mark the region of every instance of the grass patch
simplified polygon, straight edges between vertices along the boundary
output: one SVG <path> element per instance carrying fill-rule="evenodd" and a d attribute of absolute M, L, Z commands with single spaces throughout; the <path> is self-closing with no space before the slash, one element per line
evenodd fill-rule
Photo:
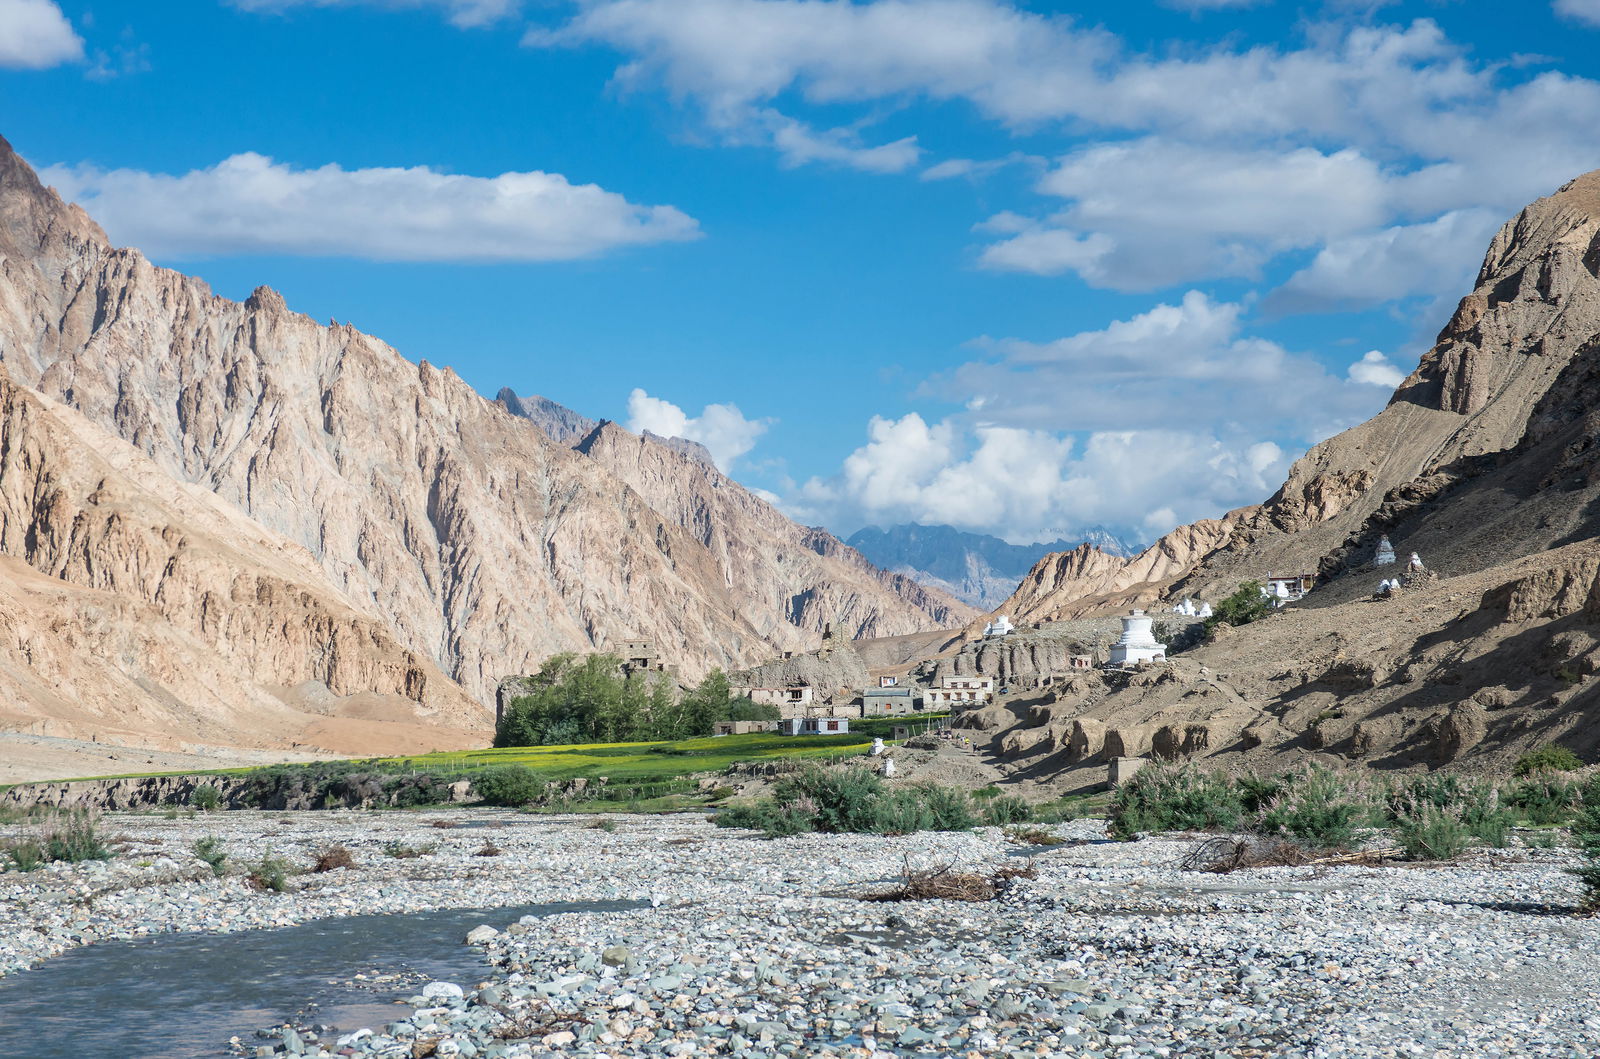
<path fill-rule="evenodd" d="M 415 845 L 408 844 L 396 840 L 383 843 L 380 848 L 384 855 L 396 859 L 415 859 L 430 856 L 437 852 L 440 845 L 436 842 L 422 843 Z"/>
<path fill-rule="evenodd" d="M 0 852 L 16 871 L 30 871 L 50 862 L 74 863 L 93 860 L 108 860 L 114 855 L 106 839 L 99 830 L 99 815 L 95 810 L 74 809 L 64 811 L 54 810 L 37 819 L 34 833 L 9 841 Z"/>
<path fill-rule="evenodd" d="M 288 889 L 288 881 L 291 870 L 291 866 L 287 860 L 274 854 L 269 850 L 263 854 L 260 860 L 251 866 L 246 873 L 246 881 L 254 888 L 260 890 L 281 893 Z"/>
<path fill-rule="evenodd" d="M 833 769 L 809 768 L 784 778 L 775 787 L 771 798 L 725 808 L 713 819 L 718 826 L 756 829 L 773 838 L 810 832 L 904 834 L 927 830 L 962 831 L 989 821 L 987 810 L 1007 824 L 1031 820 L 1031 811 L 1024 801 L 1006 795 L 977 802 L 965 791 L 925 783 L 888 787 L 876 773 L 858 764 Z"/>
<path fill-rule="evenodd" d="M 1337 854 L 1355 846 L 1367 829 L 1391 829 L 1400 844 L 1392 853 L 1420 860 L 1450 860 L 1472 846 L 1506 847 L 1519 810 L 1509 804 L 1518 797 L 1547 815 L 1558 815 L 1551 806 L 1570 804 L 1571 794 L 1563 787 L 1526 781 L 1507 796 L 1491 783 L 1449 774 L 1418 775 L 1383 784 L 1368 773 L 1313 767 L 1271 777 L 1233 776 L 1182 765 L 1157 763 L 1143 769 L 1116 792 L 1108 826 L 1113 838 L 1132 839 L 1141 832 L 1187 830 L 1243 832 L 1321 854 L 1301 863 L 1336 863 L 1344 859 Z"/>
<path fill-rule="evenodd" d="M 208 835 L 196 840 L 191 848 L 196 857 L 208 865 L 216 876 L 224 875 L 225 867 L 228 856 L 222 840 L 215 836 Z"/>

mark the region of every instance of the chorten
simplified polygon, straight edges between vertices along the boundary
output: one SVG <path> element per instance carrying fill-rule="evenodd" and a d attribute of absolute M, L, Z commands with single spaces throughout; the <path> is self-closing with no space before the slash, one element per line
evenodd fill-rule
<path fill-rule="evenodd" d="M 1146 661 L 1165 661 L 1166 648 L 1152 636 L 1152 620 L 1142 609 L 1134 609 L 1131 614 L 1120 619 L 1123 625 L 1121 638 L 1110 647 L 1109 660 L 1112 665 L 1135 664 Z"/>
<path fill-rule="evenodd" d="M 1374 566 L 1381 566 L 1393 564 L 1397 561 L 1396 553 L 1388 536 L 1382 535 L 1377 546 L 1374 561 Z"/>

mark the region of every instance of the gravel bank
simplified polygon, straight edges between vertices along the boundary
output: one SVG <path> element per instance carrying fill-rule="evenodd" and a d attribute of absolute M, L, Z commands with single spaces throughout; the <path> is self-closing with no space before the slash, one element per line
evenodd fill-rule
<path fill-rule="evenodd" d="M 1271 869 L 1217 876 L 1179 871 L 1189 838 L 1106 843 L 1099 823 L 1079 822 L 1054 829 L 1079 843 L 1046 849 L 1013 845 L 997 830 L 899 837 L 805 836 L 773 842 L 711 827 L 699 818 L 616 818 L 616 832 L 587 828 L 588 819 L 456 811 L 441 813 L 229 813 L 191 819 L 119 814 L 107 822 L 136 851 L 111 862 L 0 876 L 0 972 L 12 972 L 79 943 L 179 930 L 236 931 L 341 915 L 590 900 L 645 900 L 651 908 L 488 923 L 473 935 L 487 957 L 481 980 L 431 984 L 373 1033 L 339 1037 L 308 1026 L 250 1043 L 246 1052 L 402 1056 L 673 1055 L 1246 1056 L 1593 1056 L 1600 1053 L 1600 921 L 1563 914 L 1579 897 L 1564 850 L 1483 851 L 1459 866 Z M 948 862 L 982 871 L 1031 861 L 1037 871 L 990 904 L 866 903 L 843 895 L 888 884 L 909 864 L 918 868 Z M 237 863 L 273 851 L 302 866 L 333 841 L 351 849 L 357 868 L 296 877 L 294 893 L 252 891 L 240 877 L 213 878 L 188 847 L 205 833 L 219 835 Z M 391 858 L 381 848 L 389 842 L 438 848 L 421 858 Z M 430 827 L 431 819 L 491 826 Z M 486 839 L 503 852 L 478 857 Z"/>

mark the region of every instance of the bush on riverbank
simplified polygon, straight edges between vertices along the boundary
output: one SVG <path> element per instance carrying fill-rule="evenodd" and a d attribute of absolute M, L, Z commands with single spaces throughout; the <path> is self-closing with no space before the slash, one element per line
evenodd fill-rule
<path fill-rule="evenodd" d="M 209 866 L 214 874 L 218 876 L 224 874 L 225 866 L 228 856 L 221 839 L 213 835 L 207 835 L 195 841 L 191 848 L 196 857 Z"/>
<path fill-rule="evenodd" d="M 1146 831 L 1240 831 L 1285 838 L 1306 849 L 1342 849 L 1355 845 L 1363 828 L 1391 829 L 1411 859 L 1451 859 L 1472 845 L 1505 847 L 1512 826 L 1522 818 L 1544 825 L 1568 820 L 1579 805 L 1600 801 L 1600 782 L 1591 798 L 1580 795 L 1574 782 L 1543 773 L 1502 791 L 1491 783 L 1457 775 L 1414 776 L 1383 784 L 1362 771 L 1343 772 L 1316 766 L 1272 777 L 1232 776 L 1187 765 L 1158 763 L 1147 766 L 1115 792 L 1107 826 L 1111 836 L 1127 841 Z"/>
<path fill-rule="evenodd" d="M 1600 776 L 1592 776 L 1583 789 L 1583 806 L 1572 828 L 1573 839 L 1583 856 L 1585 864 L 1573 871 L 1585 889 L 1585 908 L 1600 911 Z"/>
<path fill-rule="evenodd" d="M 927 830 L 966 830 L 983 823 L 1008 824 L 1028 822 L 1032 815 L 1026 802 L 1013 796 L 993 797 L 981 805 L 964 791 L 925 783 L 889 788 L 875 772 L 855 765 L 835 769 L 809 768 L 781 780 L 770 798 L 726 808 L 714 818 L 718 826 L 757 829 L 772 837 L 814 832 L 843 833 L 905 834 Z"/>
<path fill-rule="evenodd" d="M 99 814 L 92 810 L 51 811 L 38 823 L 34 834 L 12 840 L 0 851 L 11 864 L 13 870 L 30 871 L 50 862 L 74 863 L 91 860 L 108 860 L 113 855 L 99 829 Z"/>

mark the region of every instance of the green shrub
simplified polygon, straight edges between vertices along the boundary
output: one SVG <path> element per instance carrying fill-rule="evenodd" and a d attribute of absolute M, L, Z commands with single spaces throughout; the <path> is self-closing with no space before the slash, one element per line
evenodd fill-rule
<path fill-rule="evenodd" d="M 1204 619 L 1205 629 L 1210 629 L 1221 623 L 1236 627 L 1251 623 L 1265 617 L 1273 612 L 1273 600 L 1263 593 L 1263 586 L 1259 581 L 1249 580 L 1240 583 L 1237 590 L 1216 605 L 1212 616 Z"/>
<path fill-rule="evenodd" d="M 1158 831 L 1234 829 L 1240 825 L 1244 814 L 1239 788 L 1224 773 L 1205 773 L 1195 768 L 1152 762 L 1115 791 L 1107 829 L 1113 838 L 1125 841 L 1135 838 L 1141 832 Z"/>
<path fill-rule="evenodd" d="M 598 818 L 591 821 L 586 827 L 590 829 L 600 830 L 609 833 L 613 833 L 618 829 L 615 821 L 608 819 Z"/>
<path fill-rule="evenodd" d="M 18 845 L 25 859 L 37 859 L 42 862 L 62 862 L 73 863 L 90 860 L 107 860 L 113 855 L 100 834 L 98 813 L 93 810 L 74 809 L 65 811 L 53 811 L 46 815 L 38 825 L 36 834 L 13 844 L 11 852 L 13 863 L 17 862 Z"/>
<path fill-rule="evenodd" d="M 414 846 L 395 840 L 381 844 L 380 850 L 387 856 L 398 859 L 414 859 L 432 855 L 438 850 L 438 842 L 418 844 Z"/>
<path fill-rule="evenodd" d="M 873 831 L 888 835 L 901 835 L 936 829 L 934 815 L 917 790 L 910 787 L 899 787 L 885 794 L 876 803 Z"/>
<path fill-rule="evenodd" d="M 1407 820 L 1420 820 L 1426 807 L 1442 810 L 1458 821 L 1469 835 L 1486 845 L 1501 848 L 1507 845 L 1514 815 L 1512 810 L 1500 804 L 1495 787 L 1479 781 L 1455 775 L 1436 774 L 1409 778 L 1392 788 L 1386 800 L 1389 819 L 1397 828 Z"/>
<path fill-rule="evenodd" d="M 491 805 L 510 807 L 519 807 L 530 803 L 543 792 L 543 785 L 537 772 L 529 767 L 520 765 L 505 765 L 488 768 L 474 775 L 472 782 L 473 790 L 482 801 Z"/>
<path fill-rule="evenodd" d="M 255 865 L 250 868 L 247 874 L 247 881 L 256 889 L 281 893 L 287 889 L 290 866 L 289 862 L 268 850 Z"/>
<path fill-rule="evenodd" d="M 1000 795 L 989 800 L 983 808 L 984 822 L 992 826 L 1004 826 L 1031 822 L 1034 818 L 1033 807 L 1023 798 L 1013 795 Z"/>
<path fill-rule="evenodd" d="M 975 813 L 971 797 L 963 790 L 930 784 L 919 784 L 911 788 L 927 808 L 931 819 L 930 830 L 949 831 L 968 830 L 978 825 L 980 821 Z"/>
<path fill-rule="evenodd" d="M 1510 789 L 1505 796 L 1506 804 L 1519 812 L 1523 819 L 1536 826 L 1547 826 L 1565 822 L 1573 816 L 1580 803 L 1580 785 L 1573 781 L 1547 771 L 1536 771 Z"/>
<path fill-rule="evenodd" d="M 45 863 L 45 851 L 40 841 L 32 838 L 21 838 L 8 843 L 4 850 L 5 855 L 11 862 L 12 870 L 26 872 L 37 869 Z"/>
<path fill-rule="evenodd" d="M 810 832 L 904 834 L 922 830 L 963 830 L 977 825 L 980 819 L 971 797 L 963 791 L 927 783 L 887 788 L 876 774 L 859 765 L 828 769 L 813 766 L 785 778 L 775 786 L 772 798 L 726 808 L 712 819 L 719 826 L 758 829 L 773 837 Z"/>
<path fill-rule="evenodd" d="M 1600 776 L 1592 776 L 1582 790 L 1583 804 L 1572 827 L 1572 836 L 1585 863 L 1572 871 L 1584 888 L 1584 904 L 1587 909 L 1600 910 Z"/>
<path fill-rule="evenodd" d="M 195 855 L 212 869 L 214 875 L 220 876 L 224 873 L 227 856 L 222 840 L 215 836 L 209 835 L 196 840 L 191 847 Z"/>
<path fill-rule="evenodd" d="M 1368 784 L 1356 775 L 1314 766 L 1284 780 L 1280 791 L 1261 814 L 1256 826 L 1262 833 L 1287 835 L 1300 845 L 1321 849 L 1344 848 L 1353 844 L 1360 829 L 1368 824 L 1373 816 L 1374 804 Z"/>
<path fill-rule="evenodd" d="M 877 831 L 877 804 L 884 790 L 882 781 L 876 774 L 858 765 L 835 769 L 809 768 L 785 778 L 774 789 L 774 799 L 784 805 L 809 805 L 815 818 L 813 830 L 826 832 L 855 833 Z"/>
<path fill-rule="evenodd" d="M 1422 802 L 1413 814 L 1402 816 L 1396 826 L 1397 836 L 1408 857 L 1413 860 L 1453 860 L 1468 847 L 1471 833 L 1456 810 Z"/>
<path fill-rule="evenodd" d="M 1516 761 L 1513 771 L 1515 776 L 1522 777 L 1542 772 L 1561 771 L 1574 771 L 1583 767 L 1583 763 L 1572 750 L 1557 744 L 1546 744 L 1524 755 Z"/>
<path fill-rule="evenodd" d="M 202 784 L 194 789 L 190 797 L 190 803 L 193 807 L 202 811 L 214 811 L 220 808 L 221 798 L 218 788 L 210 784 Z"/>
<path fill-rule="evenodd" d="M 782 837 L 814 831 L 814 817 L 808 806 L 781 805 L 771 798 L 750 803 L 731 805 L 721 810 L 713 819 L 717 826 L 762 831 L 770 837 Z"/>

